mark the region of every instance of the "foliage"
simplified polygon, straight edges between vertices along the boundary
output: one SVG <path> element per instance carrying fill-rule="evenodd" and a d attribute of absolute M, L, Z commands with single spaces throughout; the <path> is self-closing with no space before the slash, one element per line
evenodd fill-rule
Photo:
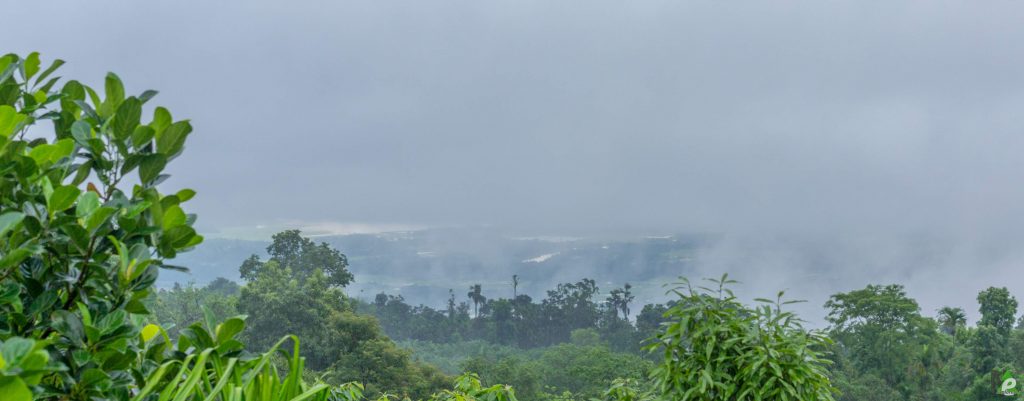
<path fill-rule="evenodd" d="M 670 320 L 646 348 L 661 352 L 664 358 L 652 373 L 659 393 L 666 398 L 677 400 L 832 400 L 834 389 L 825 371 L 830 361 L 825 359 L 823 348 L 831 343 L 822 333 L 804 330 L 793 313 L 782 311 L 781 293 L 775 301 L 761 300 L 770 304 L 749 308 L 741 304 L 726 286 L 733 282 L 724 276 L 718 280 L 711 280 L 718 288 L 692 287 L 685 278 L 672 292 L 679 296 L 679 301 L 665 313 Z"/>
<path fill-rule="evenodd" d="M 196 217 L 185 213 L 181 206 L 195 194 L 190 189 L 163 195 L 156 187 L 169 176 L 163 173 L 166 165 L 181 153 L 192 126 L 187 120 L 174 121 L 167 109 L 155 107 L 150 123 L 142 123 L 143 109 L 157 92 L 148 90 L 136 96 L 127 96 L 119 76 L 107 74 L 102 94 L 75 80 L 58 87 L 59 79 L 50 77 L 64 62 L 58 60 L 42 71 L 38 52 L 22 57 L 11 54 L 0 57 L 0 338 L 22 365 L 8 365 L 15 370 L 38 365 L 43 351 L 50 356 L 46 366 L 60 366 L 39 375 L 4 375 L 5 386 L 31 385 L 36 399 L 126 398 L 144 371 L 136 361 L 143 357 L 139 326 L 133 316 L 148 313 L 143 301 L 149 295 L 160 268 L 176 268 L 165 261 L 203 241 L 191 227 Z M 47 136 L 42 128 L 32 129 L 35 123 L 50 120 L 53 132 Z M 26 348 L 35 350 L 24 356 L 20 351 Z M 126 181 L 138 181 L 129 190 Z"/>
<path fill-rule="evenodd" d="M 638 380 L 645 378 L 653 367 L 652 363 L 634 354 L 617 353 L 604 346 L 582 346 L 570 344 L 563 344 L 549 347 L 530 350 L 517 355 L 507 356 L 477 355 L 467 360 L 462 366 L 464 370 L 476 372 L 486 381 L 507 383 L 515 387 L 519 395 L 525 399 L 539 399 L 569 393 L 572 399 L 586 399 L 602 396 L 614 379 L 627 378 Z"/>
<path fill-rule="evenodd" d="M 264 265 L 259 272 L 241 291 L 238 304 L 239 313 L 251 316 L 247 339 L 250 346 L 259 349 L 268 347 L 284 335 L 294 334 L 304 339 L 310 366 L 316 369 L 324 369 L 334 361 L 325 351 L 324 347 L 329 339 L 323 335 L 332 312 L 342 307 L 346 301 L 341 291 L 330 286 L 325 277 L 317 270 L 305 279 L 296 278 L 290 268 L 282 267 L 273 260 Z"/>
<path fill-rule="evenodd" d="M 512 387 L 505 385 L 494 385 L 487 387 L 482 386 L 480 379 L 474 374 L 465 374 L 456 379 L 453 390 L 446 390 L 431 397 L 430 401 L 462 401 L 477 400 L 500 401 L 516 401 L 515 393 Z"/>
<path fill-rule="evenodd" d="M 388 335 L 399 340 L 412 340 L 442 343 L 455 343 L 470 340 L 481 340 L 504 345 L 513 345 L 523 348 L 542 347 L 569 342 L 574 331 L 590 329 L 599 334 L 600 341 L 607 344 L 617 351 L 639 353 L 639 343 L 653 333 L 661 319 L 661 315 L 651 316 L 647 306 L 641 314 L 644 323 L 651 323 L 642 330 L 628 320 L 630 305 L 635 298 L 630 291 L 629 284 L 613 290 L 603 303 L 598 301 L 599 289 L 593 279 L 583 279 L 578 282 L 557 284 L 556 288 L 547 292 L 548 297 L 538 303 L 525 294 L 512 299 L 501 298 L 491 299 L 485 296 L 482 285 L 472 285 L 467 294 L 468 302 L 457 302 L 453 291 L 446 310 L 437 310 L 425 305 L 413 306 L 406 303 L 403 297 L 379 293 L 370 305 L 360 305 L 360 310 L 375 315 Z"/>
<path fill-rule="evenodd" d="M 212 314 L 218 322 L 238 314 L 237 306 L 239 289 L 239 285 L 225 279 L 218 279 L 204 287 L 196 287 L 193 282 L 183 286 L 177 283 L 170 289 L 160 289 L 148 303 L 151 311 L 151 321 L 163 323 L 165 328 L 172 338 L 177 336 L 179 330 L 187 327 L 193 323 L 203 321 L 207 312 Z"/>
<path fill-rule="evenodd" d="M 472 359 L 481 358 L 495 361 L 502 360 L 521 355 L 524 351 L 516 347 L 492 343 L 481 340 L 473 340 L 455 343 L 436 343 L 427 341 L 405 340 L 397 343 L 400 347 L 410 350 L 414 359 L 438 368 L 446 373 L 456 375 L 462 373 L 466 362 Z"/>
<path fill-rule="evenodd" d="M 243 263 L 240 269 L 241 277 L 247 281 L 255 280 L 262 271 L 266 268 L 268 263 L 274 263 L 280 267 L 288 269 L 294 277 L 303 280 L 315 275 L 321 275 L 329 287 L 344 287 L 352 281 L 353 275 L 348 269 L 348 261 L 346 256 L 326 243 L 317 244 L 308 238 L 302 237 L 299 230 L 288 230 L 274 234 L 272 244 L 268 246 L 267 251 L 270 256 L 270 260 L 266 262 L 261 261 L 257 255 L 253 255 Z"/>
<path fill-rule="evenodd" d="M 441 391 L 430 396 L 426 401 L 517 401 L 513 387 L 503 385 L 483 386 L 477 375 L 470 373 L 465 373 L 456 378 L 452 388 Z M 341 385 L 333 391 L 332 401 L 359 401 L 364 400 L 364 387 L 355 381 Z M 388 394 L 381 394 L 376 401 L 387 401 L 400 399 L 398 397 Z"/>
<path fill-rule="evenodd" d="M 867 377 L 850 377 L 848 383 L 854 385 L 861 383 L 874 383 L 877 378 L 886 383 L 884 387 L 871 384 L 868 388 L 875 387 L 879 389 L 875 394 L 882 394 L 881 388 L 890 389 L 906 399 L 922 396 L 934 390 L 940 375 L 942 364 L 952 350 L 951 338 L 940 334 L 935 320 L 921 316 L 916 301 L 908 297 L 901 285 L 870 285 L 863 289 L 833 295 L 825 305 L 829 310 L 830 334 L 836 342 L 836 352 L 839 363 L 851 365 L 851 371 Z M 955 317 L 955 311 L 947 311 Z"/>
<path fill-rule="evenodd" d="M 324 380 L 337 384 L 354 381 L 362 382 L 368 394 L 375 395 L 389 391 L 415 397 L 426 397 L 444 387 L 447 378 L 435 368 L 415 362 L 408 351 L 398 347 L 384 335 L 375 317 L 356 313 L 355 304 L 340 290 L 335 277 L 348 271 L 335 270 L 330 277 L 320 268 L 323 264 L 303 261 L 313 261 L 334 260 L 339 267 L 346 258 L 339 251 L 317 245 L 306 239 L 296 239 L 297 231 L 285 231 L 274 236 L 274 241 L 268 249 L 273 258 L 246 273 L 248 282 L 239 292 L 238 311 L 249 316 L 249 328 L 244 335 L 252 349 L 261 349 L 271 346 L 282 336 L 293 334 L 303 339 L 303 354 L 312 370 L 322 372 Z M 241 270 L 251 267 L 251 259 L 242 264 Z"/>
<path fill-rule="evenodd" d="M 49 355 L 45 350 L 46 343 L 18 337 L 11 337 L 0 343 L 0 393 L 7 399 L 18 401 L 32 400 L 32 392 L 29 387 L 38 386 L 43 376 L 64 369 L 61 365 L 51 362 Z"/>
<path fill-rule="evenodd" d="M 616 379 L 605 392 L 603 399 L 609 401 L 654 401 L 658 399 L 647 384 L 634 379 Z"/>
<path fill-rule="evenodd" d="M 991 287 L 979 293 L 977 297 L 980 312 L 982 317 L 978 323 L 979 326 L 989 326 L 1003 334 L 1008 334 L 1013 327 L 1018 304 L 1017 300 L 1013 297 L 1005 287 L 1000 288 Z"/>
<path fill-rule="evenodd" d="M 170 338 L 165 331 L 154 325 L 147 326 L 142 335 L 147 344 L 146 353 L 149 358 L 143 365 L 148 371 L 147 377 L 131 401 L 139 401 L 157 397 L 161 400 L 210 399 L 218 396 L 221 400 L 276 401 L 326 401 L 331 394 L 331 388 L 325 384 L 306 385 L 302 379 L 304 360 L 299 353 L 299 339 L 294 336 L 284 337 L 263 354 L 256 356 L 245 353 L 243 344 L 235 338 L 244 328 L 244 317 L 233 317 L 211 329 L 198 322 L 181 331 L 174 349 L 170 347 Z M 290 340 L 293 350 L 289 353 L 280 347 Z M 285 366 L 278 366 L 278 362 L 283 360 Z"/>
<path fill-rule="evenodd" d="M 966 316 L 965 312 L 962 308 L 946 306 L 939 310 L 937 320 L 940 325 L 942 330 L 947 334 L 955 336 L 962 327 L 966 325 Z"/>

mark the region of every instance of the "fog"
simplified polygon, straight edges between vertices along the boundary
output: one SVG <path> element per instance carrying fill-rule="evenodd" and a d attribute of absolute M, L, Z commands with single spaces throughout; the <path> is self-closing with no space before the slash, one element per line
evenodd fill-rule
<path fill-rule="evenodd" d="M 367 227 L 490 226 L 548 235 L 687 232 L 713 233 L 722 239 L 700 256 L 700 272 L 713 277 L 728 270 L 758 297 L 784 288 L 809 301 L 807 313 L 818 313 L 826 295 L 873 282 L 904 282 L 927 314 L 946 304 L 962 306 L 976 317 L 975 293 L 988 285 L 1007 286 L 1022 298 L 1024 286 L 1016 275 L 1024 259 L 1024 112 L 1024 27 L 1018 20 L 1024 4 L 1012 2 L 691 2 L 521 1 L 495 2 L 181 1 L 23 2 L 5 5 L 3 49 L 65 59 L 64 74 L 98 86 L 106 70 L 117 71 L 132 93 L 151 88 L 162 91 L 155 101 L 196 126 L 185 153 L 169 167 L 174 176 L 164 187 L 197 189 L 191 210 L 201 215 L 197 225 L 208 234 L 237 233 L 256 226 Z"/>

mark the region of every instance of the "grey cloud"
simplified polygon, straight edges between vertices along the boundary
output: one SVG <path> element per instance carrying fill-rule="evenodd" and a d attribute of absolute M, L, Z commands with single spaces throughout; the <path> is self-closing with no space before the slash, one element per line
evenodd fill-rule
<path fill-rule="evenodd" d="M 486 224 L 538 230 L 633 230 L 710 231 L 746 236 L 833 238 L 844 244 L 878 236 L 893 255 L 875 264 L 860 245 L 843 246 L 827 258 L 849 257 L 851 265 L 890 266 L 897 261 L 951 275 L 961 264 L 990 263 L 1001 271 L 1012 270 L 1024 220 L 1024 112 L 1024 29 L 1017 17 L 1024 5 L 1016 3 L 763 2 L 759 3 L 559 1 L 473 2 L 202 2 L 57 2 L 9 4 L 4 10 L 21 18 L 5 19 L 5 47 L 68 59 L 65 74 L 98 83 L 106 69 L 117 71 L 132 89 L 160 88 L 159 102 L 195 122 L 196 132 L 167 185 L 195 187 L 199 193 L 194 206 L 205 229 L 289 220 L 439 225 Z M 927 263 L 912 251 L 921 235 L 958 250 L 937 263 Z M 800 247 L 786 246 L 805 266 L 817 266 Z"/>

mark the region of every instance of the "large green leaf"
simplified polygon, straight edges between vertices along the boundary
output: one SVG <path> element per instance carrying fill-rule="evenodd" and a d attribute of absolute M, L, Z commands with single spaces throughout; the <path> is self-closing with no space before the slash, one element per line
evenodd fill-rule
<path fill-rule="evenodd" d="M 139 125 L 142 111 L 142 104 L 136 97 L 129 97 L 118 107 L 112 125 L 116 139 L 123 139 L 127 138 L 133 134 L 135 127 Z"/>
<path fill-rule="evenodd" d="M 48 200 L 48 208 L 51 213 L 59 212 L 67 209 L 73 205 L 81 192 L 77 187 L 71 186 L 62 186 L 55 189 Z"/>
<path fill-rule="evenodd" d="M 222 344 L 231 339 L 243 330 L 245 325 L 242 317 L 234 317 L 228 319 L 216 327 L 215 334 L 218 344 Z"/>
<path fill-rule="evenodd" d="M 3 401 L 32 401 L 32 393 L 22 379 L 17 377 L 0 377 L 0 392 L 3 396 Z"/>
<path fill-rule="evenodd" d="M 70 156 L 74 149 L 74 140 L 70 138 L 64 138 L 52 144 L 45 144 L 39 145 L 32 149 L 29 155 L 35 160 L 38 165 L 46 165 L 54 163 L 65 157 Z"/>
<path fill-rule="evenodd" d="M 40 63 L 39 52 L 32 52 L 25 59 L 23 65 L 24 73 L 26 81 L 30 79 L 39 71 L 41 62 Z"/>
<path fill-rule="evenodd" d="M 86 218 L 91 215 L 94 211 L 100 207 L 100 202 L 99 195 L 95 192 L 91 191 L 87 191 L 82 193 L 78 200 L 78 203 L 76 207 L 76 216 L 79 218 Z"/>
<path fill-rule="evenodd" d="M 154 154 L 145 155 L 140 163 L 139 168 L 140 181 L 147 184 L 156 179 L 163 170 L 167 162 L 167 156 L 158 153 Z"/>
<path fill-rule="evenodd" d="M 25 216 L 22 212 L 7 212 L 0 215 L 0 238 L 4 235 L 11 229 L 23 220 Z"/>
<path fill-rule="evenodd" d="M 48 77 L 61 66 L 64 64 L 64 60 L 56 59 L 51 64 L 36 80 L 37 84 L 44 80 Z"/>
<path fill-rule="evenodd" d="M 116 213 L 118 209 L 104 206 L 98 209 L 90 215 L 86 221 L 86 228 L 88 232 L 93 233 L 101 226 L 112 216 Z"/>
<path fill-rule="evenodd" d="M 186 139 L 192 128 L 188 121 L 180 121 L 172 124 L 162 131 L 156 134 L 157 140 L 157 151 L 169 157 L 173 156 L 180 152 Z"/>
<path fill-rule="evenodd" d="M 7 269 L 13 267 L 17 265 L 27 258 L 32 255 L 33 251 L 27 248 L 18 248 L 9 252 L 0 259 L 0 269 Z"/>
<path fill-rule="evenodd" d="M 117 75 L 111 72 L 107 74 L 105 81 L 105 93 L 106 97 L 103 103 L 105 106 L 112 109 L 119 106 L 125 99 L 125 92 L 122 81 L 120 79 Z"/>
<path fill-rule="evenodd" d="M 18 113 L 13 107 L 6 105 L 0 105 L 0 137 L 10 137 L 27 118 L 27 116 Z"/>
<path fill-rule="evenodd" d="M 186 222 L 186 216 L 183 210 L 178 205 L 174 205 L 166 209 L 165 208 L 162 224 L 163 230 L 168 230 L 178 226 L 184 225 Z"/>

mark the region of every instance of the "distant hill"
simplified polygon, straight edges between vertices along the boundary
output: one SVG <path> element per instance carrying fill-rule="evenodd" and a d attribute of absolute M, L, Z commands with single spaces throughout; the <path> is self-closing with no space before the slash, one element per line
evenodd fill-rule
<path fill-rule="evenodd" d="M 661 293 L 660 284 L 690 271 L 695 252 L 706 242 L 701 237 L 680 235 L 659 237 L 617 238 L 516 237 L 496 230 L 451 228 L 374 234 L 361 234 L 314 237 L 317 242 L 327 242 L 347 255 L 357 281 L 347 289 L 350 295 L 370 300 L 378 291 L 402 295 L 411 303 L 438 306 L 444 303 L 451 287 L 459 300 L 465 297 L 466 287 L 473 283 L 483 283 L 487 297 L 511 297 L 511 276 L 520 275 L 519 292 L 540 298 L 559 282 L 577 281 L 585 277 L 595 279 L 605 290 L 620 286 L 625 282 L 633 283 L 641 297 L 647 292 Z M 192 269 L 188 274 L 164 271 L 158 285 L 167 287 L 176 282 L 193 281 L 201 285 L 221 276 L 238 281 L 238 266 L 253 253 L 264 257 L 268 242 L 212 238 L 191 252 L 182 255 L 174 262 Z"/>

